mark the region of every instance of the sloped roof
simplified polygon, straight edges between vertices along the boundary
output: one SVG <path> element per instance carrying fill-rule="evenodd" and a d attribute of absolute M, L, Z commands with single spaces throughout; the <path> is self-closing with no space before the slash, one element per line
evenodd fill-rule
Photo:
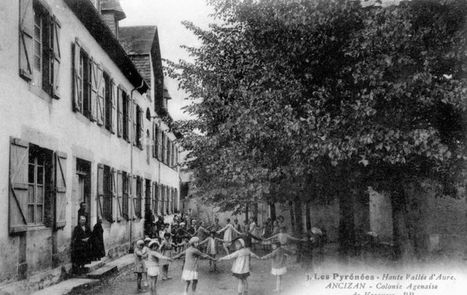
<path fill-rule="evenodd" d="M 131 55 L 129 56 L 132 61 L 135 65 L 139 72 L 146 81 L 149 82 L 151 81 L 151 69 L 150 58 L 149 54 L 144 54 L 146 55 Z"/>
<path fill-rule="evenodd" d="M 128 55 L 141 54 L 150 54 L 157 31 L 157 26 L 131 26 L 127 27 L 119 27 L 119 39 L 122 45 L 126 51 Z"/>

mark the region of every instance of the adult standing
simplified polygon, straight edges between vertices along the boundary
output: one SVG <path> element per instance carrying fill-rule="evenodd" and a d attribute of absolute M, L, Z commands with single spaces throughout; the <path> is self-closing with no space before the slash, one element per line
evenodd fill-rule
<path fill-rule="evenodd" d="M 79 224 L 80 218 L 82 216 L 84 216 L 86 219 L 87 220 L 89 219 L 87 209 L 87 204 L 85 202 L 81 202 L 80 205 L 80 207 L 78 211 L 78 220 L 77 224 Z"/>
<path fill-rule="evenodd" d="M 91 232 L 89 228 L 86 223 L 86 217 L 82 214 L 79 219 L 79 223 L 74 229 L 72 237 L 72 260 L 75 273 L 82 273 L 84 270 L 84 265 L 91 262 L 90 248 L 90 244 L 89 240 L 91 236 Z"/>
<path fill-rule="evenodd" d="M 105 256 L 105 250 L 103 234 L 102 219 L 98 218 L 96 223 L 93 229 L 91 237 L 91 242 L 92 256 L 93 260 L 99 260 L 103 257 Z"/>

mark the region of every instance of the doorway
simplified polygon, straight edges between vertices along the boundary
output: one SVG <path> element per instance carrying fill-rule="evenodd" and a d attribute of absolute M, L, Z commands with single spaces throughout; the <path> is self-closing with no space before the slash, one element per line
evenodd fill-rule
<path fill-rule="evenodd" d="M 72 220 L 77 226 L 78 222 L 78 212 L 80 208 L 80 204 L 82 203 L 86 204 L 86 215 L 87 224 L 90 228 L 91 224 L 91 215 L 90 213 L 92 209 L 91 204 L 91 162 L 76 158 L 76 173 L 74 177 L 75 183 L 74 185 L 73 204 Z"/>

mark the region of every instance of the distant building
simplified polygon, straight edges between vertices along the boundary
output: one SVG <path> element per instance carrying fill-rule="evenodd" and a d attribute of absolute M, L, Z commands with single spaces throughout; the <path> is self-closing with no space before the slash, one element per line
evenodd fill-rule
<path fill-rule="evenodd" d="M 4 12 L 3 27 L 4 33 L 0 41 L 1 52 L 0 67 L 1 85 L 0 114 L 2 129 L 0 136 L 0 164 L 4 173 L 0 180 L 1 197 L 4 205 L 0 207 L 0 284 L 25 279 L 32 284 L 45 284 L 40 280 L 34 280 L 35 276 L 59 278 L 61 269 L 68 272 L 70 265 L 71 232 L 77 223 L 79 203 L 86 202 L 89 225 L 93 226 L 98 218 L 103 218 L 105 246 L 109 257 L 116 257 L 127 253 L 133 242 L 143 236 L 144 209 L 152 209 L 160 214 L 169 215 L 179 209 L 178 195 L 180 183 L 176 138 L 162 119 L 165 114 L 159 110 L 165 101 L 157 31 L 151 37 L 150 64 L 145 60 L 140 61 L 132 52 L 126 52 L 117 37 L 126 36 L 128 31 L 119 28 L 118 22 L 125 17 L 118 0 L 9 0 L 0 2 L 0 11 Z M 24 283 L 32 289 L 39 287 Z"/>

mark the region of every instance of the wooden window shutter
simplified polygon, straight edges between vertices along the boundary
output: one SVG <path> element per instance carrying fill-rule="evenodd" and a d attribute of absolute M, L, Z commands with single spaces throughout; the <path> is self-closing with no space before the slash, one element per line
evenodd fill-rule
<path fill-rule="evenodd" d="M 60 64 L 61 60 L 60 39 L 60 30 L 61 26 L 57 18 L 54 16 L 52 19 L 52 33 L 53 45 L 52 43 L 53 51 L 53 70 L 52 93 L 54 98 L 59 99 L 60 97 Z"/>
<path fill-rule="evenodd" d="M 66 223 L 66 213 L 67 203 L 66 190 L 67 186 L 66 181 L 66 172 L 67 154 L 60 152 L 54 152 L 54 173 L 55 195 L 55 218 L 54 225 L 55 229 L 59 229 L 65 227 Z"/>
<path fill-rule="evenodd" d="M 133 108 L 132 102 L 130 98 L 130 96 L 125 93 L 124 99 L 126 100 L 127 104 L 127 113 L 123 115 L 127 116 L 128 120 L 127 121 L 127 127 L 126 125 L 127 131 L 127 136 L 126 140 L 131 144 L 132 143 L 131 139 L 134 133 L 132 131 L 132 125 L 133 115 L 132 106 Z"/>
<path fill-rule="evenodd" d="M 151 196 L 152 202 L 152 212 L 155 214 L 157 214 L 157 185 L 155 181 L 153 181 L 152 184 L 152 192 Z"/>
<path fill-rule="evenodd" d="M 72 47 L 72 54 L 73 58 L 72 62 L 73 66 L 73 91 L 72 95 L 73 99 L 73 111 L 78 112 L 82 112 L 83 100 L 83 78 L 80 71 L 80 65 L 81 47 L 78 40 L 75 41 Z"/>
<path fill-rule="evenodd" d="M 131 202 L 130 217 L 134 220 L 135 220 L 136 214 L 135 206 L 136 204 L 136 192 L 137 176 L 135 175 L 133 175 L 131 179 L 132 183 L 131 190 L 131 197 L 130 204 Z"/>
<path fill-rule="evenodd" d="M 123 208 L 122 204 L 123 194 L 123 180 L 124 182 L 122 171 L 118 170 L 117 173 L 117 193 L 116 191 L 117 197 L 117 202 L 118 210 L 119 216 L 118 214 L 117 220 L 120 221 L 124 216 Z"/>
<path fill-rule="evenodd" d="M 33 39 L 34 19 L 33 0 L 20 0 L 19 3 L 19 70 L 19 75 L 24 79 L 28 81 L 32 80 Z"/>
<path fill-rule="evenodd" d="M 136 101 L 133 101 L 132 111 L 133 109 L 132 116 L 132 123 L 133 121 L 132 130 L 132 134 L 131 138 L 134 145 L 136 146 L 137 144 L 137 120 L 136 122 L 137 118 L 138 107 Z"/>
<path fill-rule="evenodd" d="M 144 131 L 144 124 L 143 126 L 144 120 L 143 121 L 144 116 L 144 112 L 142 108 L 138 106 L 139 118 L 139 134 L 140 138 L 139 139 L 140 149 L 144 148 L 143 147 L 144 140 L 146 137 Z"/>
<path fill-rule="evenodd" d="M 104 215 L 103 212 L 104 192 L 104 165 L 102 164 L 98 164 L 97 169 L 97 197 L 96 197 L 98 212 L 99 218 L 103 219 Z"/>
<path fill-rule="evenodd" d="M 16 138 L 11 138 L 10 143 L 10 158 L 9 181 L 9 228 L 10 234 L 25 232 L 27 229 L 27 221 L 26 214 L 28 198 L 28 174 L 29 152 L 29 144 L 26 142 Z"/>
<path fill-rule="evenodd" d="M 95 65 L 96 67 L 96 78 L 97 96 L 96 101 L 97 105 L 96 110 L 97 118 L 97 123 L 100 127 L 104 124 L 105 120 L 105 104 L 104 100 L 105 92 L 105 87 L 103 71 L 102 67 Z"/>
<path fill-rule="evenodd" d="M 91 92 L 90 105 L 91 109 L 90 116 L 90 120 L 94 122 L 97 118 L 97 112 L 98 106 L 97 108 L 98 94 L 98 67 L 96 63 L 95 63 L 91 58 L 89 63 L 90 65 Z"/>
<path fill-rule="evenodd" d="M 118 110 L 117 117 L 117 133 L 118 137 L 122 137 L 123 129 L 123 98 L 124 100 L 122 89 L 119 87 L 117 87 L 117 106 Z"/>
<path fill-rule="evenodd" d="M 118 109 L 117 100 L 117 91 L 115 83 L 113 79 L 112 79 L 110 83 L 110 86 L 111 88 L 109 92 L 111 96 L 112 109 L 111 118 L 112 121 L 110 125 L 110 132 L 114 134 L 117 127 L 117 107 Z"/>
<path fill-rule="evenodd" d="M 111 190 L 113 202 L 112 200 L 113 207 L 112 205 L 112 212 L 113 210 L 112 216 L 115 216 L 117 221 L 121 221 L 121 206 L 120 201 L 118 198 L 118 193 L 117 195 L 118 190 L 117 185 L 117 170 L 113 168 L 111 170 Z"/>

